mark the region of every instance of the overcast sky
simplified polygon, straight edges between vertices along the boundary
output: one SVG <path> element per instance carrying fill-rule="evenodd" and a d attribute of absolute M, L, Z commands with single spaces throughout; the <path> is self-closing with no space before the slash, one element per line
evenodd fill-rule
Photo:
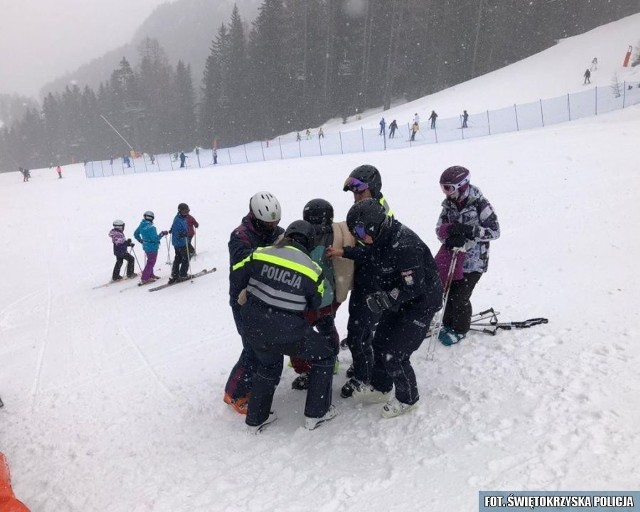
<path fill-rule="evenodd" d="M 172 3 L 173 0 L 0 0 L 0 93 L 16 93 L 35 97 L 45 83 L 112 49 L 129 42 L 135 31 L 152 11 L 161 3 Z"/>

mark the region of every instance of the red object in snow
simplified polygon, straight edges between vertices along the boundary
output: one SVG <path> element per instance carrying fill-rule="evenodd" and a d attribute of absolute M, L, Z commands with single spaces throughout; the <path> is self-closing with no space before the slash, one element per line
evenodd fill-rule
<path fill-rule="evenodd" d="M 633 46 L 629 45 L 623 64 L 623 67 L 628 67 L 629 65 L 630 60 L 632 51 L 632 47 Z"/>

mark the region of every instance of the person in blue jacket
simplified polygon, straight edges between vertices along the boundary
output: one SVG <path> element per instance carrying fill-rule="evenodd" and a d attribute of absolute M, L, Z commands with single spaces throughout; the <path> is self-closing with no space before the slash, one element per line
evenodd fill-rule
<path fill-rule="evenodd" d="M 188 279 L 189 259 L 187 241 L 188 232 L 187 217 L 190 211 L 189 206 L 185 203 L 178 204 L 178 212 L 174 219 L 172 226 L 169 232 L 172 234 L 172 244 L 174 248 L 175 255 L 172 267 L 171 276 L 168 283 L 172 284 L 178 281 Z"/>
<path fill-rule="evenodd" d="M 143 219 L 138 227 L 134 232 L 134 238 L 142 245 L 146 255 L 146 265 L 142 272 L 141 279 L 141 284 L 147 284 L 160 278 L 153 273 L 154 266 L 156 262 L 160 241 L 168 232 L 163 230 L 159 235 L 153 223 L 155 214 L 151 211 L 146 211 L 143 215 Z"/>

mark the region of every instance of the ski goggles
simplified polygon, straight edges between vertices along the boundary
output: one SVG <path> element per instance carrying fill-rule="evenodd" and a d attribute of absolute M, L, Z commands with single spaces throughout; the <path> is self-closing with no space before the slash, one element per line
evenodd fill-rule
<path fill-rule="evenodd" d="M 365 224 L 361 223 L 357 223 L 354 227 L 353 233 L 358 239 L 363 240 L 365 239 L 368 233 L 367 232 Z"/>
<path fill-rule="evenodd" d="M 450 195 L 457 191 L 460 188 L 470 182 L 469 181 L 468 179 L 464 179 L 464 180 L 457 184 L 440 184 L 442 190 L 446 195 Z"/>
<path fill-rule="evenodd" d="M 357 192 L 360 193 L 370 188 L 368 184 L 358 179 L 353 177 L 348 177 L 344 184 L 343 191 L 347 191 L 348 190 L 355 193 Z"/>

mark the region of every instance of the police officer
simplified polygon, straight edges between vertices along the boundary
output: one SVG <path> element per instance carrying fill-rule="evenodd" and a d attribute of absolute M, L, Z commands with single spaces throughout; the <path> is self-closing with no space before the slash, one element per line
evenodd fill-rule
<path fill-rule="evenodd" d="M 372 311 L 366 306 L 366 295 L 378 289 L 375 283 L 376 273 L 370 260 L 370 250 L 360 241 L 355 247 L 333 248 L 328 251 L 329 256 L 341 256 L 354 261 L 354 282 L 349 301 L 349 314 L 346 343 L 352 354 L 353 367 L 348 370 L 347 374 L 350 378 L 341 389 L 341 397 L 346 398 L 352 396 L 353 390 L 361 382 L 370 382 L 373 363 L 373 351 L 371 345 L 375 328 L 380 316 Z M 381 176 L 377 168 L 371 165 L 365 164 L 354 169 L 344 183 L 343 191 L 352 191 L 355 203 L 367 199 L 373 199 L 383 207 L 388 217 L 393 218 L 393 213 L 381 191 L 382 185 Z"/>
<path fill-rule="evenodd" d="M 410 361 L 411 354 L 419 348 L 427 333 L 434 314 L 442 305 L 442 288 L 436 264 L 428 247 L 413 231 L 388 215 L 383 206 L 373 199 L 366 199 L 353 205 L 347 214 L 347 225 L 355 237 L 371 248 L 369 261 L 375 273 L 378 290 L 367 295 L 366 303 L 370 310 L 380 318 L 372 344 L 374 353 L 374 363 L 370 385 L 363 383 L 355 387 L 353 395 L 361 397 L 376 394 L 384 396 L 395 387 L 395 396 L 390 398 L 382 409 L 382 415 L 388 418 L 403 414 L 415 407 L 419 399 L 416 377 Z"/>
<path fill-rule="evenodd" d="M 254 352 L 257 362 L 246 419 L 248 433 L 257 433 L 276 419 L 275 412 L 271 411 L 273 397 L 283 369 L 283 354 L 305 359 L 311 363 L 305 410 L 305 428 L 312 430 L 321 424 L 334 418 L 337 412 L 331 401 L 331 391 L 336 348 L 330 339 L 313 330 L 304 316 L 304 311 L 317 309 L 321 305 L 324 277 L 321 269 L 309 256 L 315 235 L 313 225 L 303 220 L 293 221 L 284 234 L 284 239 L 272 246 L 258 249 L 232 268 L 231 285 L 233 295 L 246 287 L 247 301 L 241 309 L 244 340 Z"/>
<path fill-rule="evenodd" d="M 281 219 L 282 210 L 278 200 L 271 192 L 261 191 L 251 197 L 249 203 L 249 212 L 242 220 L 240 225 L 231 233 L 228 245 L 230 260 L 230 269 L 250 255 L 257 248 L 272 245 L 283 235 L 284 229 L 278 226 Z M 247 344 L 243 338 L 243 349 L 227 380 L 223 400 L 237 412 L 241 414 L 246 414 L 252 379 L 256 364 L 256 359 L 251 348 Z M 230 281 L 230 304 L 238 333 L 243 337 L 242 321 L 240 313 L 241 304 L 245 299 L 240 290 L 235 289 Z"/>

